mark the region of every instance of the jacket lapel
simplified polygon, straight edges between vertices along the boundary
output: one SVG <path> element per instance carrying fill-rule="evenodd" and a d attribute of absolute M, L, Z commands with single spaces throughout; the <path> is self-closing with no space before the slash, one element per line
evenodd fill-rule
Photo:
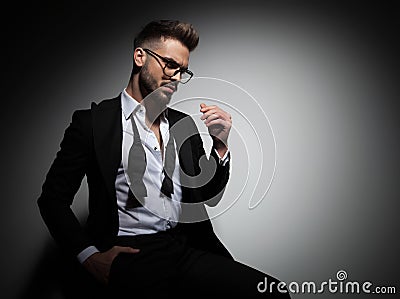
<path fill-rule="evenodd" d="M 115 181 L 122 157 L 122 120 L 121 101 L 120 96 L 113 99 L 104 101 L 99 104 L 92 103 L 91 107 L 92 111 L 92 118 L 94 142 L 94 147 L 99 167 L 102 174 L 111 198 L 115 198 Z M 169 126 L 172 131 L 179 150 L 179 161 L 182 169 L 187 175 L 194 176 L 195 174 L 191 144 L 188 138 L 194 132 L 188 132 L 192 126 L 189 120 L 187 124 L 185 118 L 172 109 L 168 109 L 168 114 Z"/>
<path fill-rule="evenodd" d="M 107 189 L 110 193 L 111 198 L 115 198 L 115 181 L 117 174 L 118 168 L 121 162 L 122 150 L 122 116 L 120 96 L 113 99 L 104 101 L 99 104 L 92 103 L 91 107 L 92 111 L 93 134 L 94 138 L 94 145 L 96 156 L 100 170 L 104 178 Z"/>
<path fill-rule="evenodd" d="M 168 108 L 168 115 L 169 127 L 175 139 L 177 146 L 178 154 L 179 158 L 179 162 L 182 169 L 187 174 L 193 176 L 195 175 L 195 171 L 193 163 L 192 149 L 188 137 L 192 136 L 188 131 L 189 126 L 188 126 L 186 121 L 186 117 L 179 117 L 175 110 Z"/>

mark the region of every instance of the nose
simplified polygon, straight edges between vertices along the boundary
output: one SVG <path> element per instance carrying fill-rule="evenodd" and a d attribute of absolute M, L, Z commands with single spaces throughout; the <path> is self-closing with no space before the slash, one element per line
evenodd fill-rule
<path fill-rule="evenodd" d="M 181 74 L 180 70 L 177 70 L 172 77 L 169 78 L 173 81 L 180 81 L 181 79 Z"/>

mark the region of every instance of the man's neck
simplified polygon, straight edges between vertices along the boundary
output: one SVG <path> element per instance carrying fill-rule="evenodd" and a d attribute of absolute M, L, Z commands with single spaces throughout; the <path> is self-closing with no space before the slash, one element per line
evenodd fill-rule
<path fill-rule="evenodd" d="M 158 130 L 160 123 L 160 118 L 162 114 L 166 107 L 160 107 L 159 103 L 155 103 L 150 100 L 143 102 L 143 95 L 139 87 L 138 88 L 137 76 L 133 76 L 130 80 L 126 89 L 127 93 L 134 99 L 141 104 L 143 104 L 146 110 L 146 114 L 145 119 L 147 125 L 150 129 L 155 128 Z"/>
<path fill-rule="evenodd" d="M 138 86 L 137 81 L 135 85 L 135 82 L 134 83 L 136 77 L 134 76 L 133 78 L 132 76 L 126 88 L 127 93 L 134 99 L 138 102 L 141 103 L 143 99 L 143 96 L 139 88 L 134 85 Z"/>

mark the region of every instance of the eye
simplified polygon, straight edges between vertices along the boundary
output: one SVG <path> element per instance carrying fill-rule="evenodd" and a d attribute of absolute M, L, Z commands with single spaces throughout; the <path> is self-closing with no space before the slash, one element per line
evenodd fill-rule
<path fill-rule="evenodd" d="M 171 69 L 176 69 L 180 68 L 180 65 L 177 63 L 173 61 L 167 61 L 166 64 L 167 67 Z"/>

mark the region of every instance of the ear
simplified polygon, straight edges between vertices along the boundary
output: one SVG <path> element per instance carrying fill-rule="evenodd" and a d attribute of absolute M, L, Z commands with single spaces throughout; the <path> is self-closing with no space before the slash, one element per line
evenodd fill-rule
<path fill-rule="evenodd" d="M 146 60 L 146 56 L 144 50 L 141 48 L 139 47 L 134 50 L 134 54 L 133 56 L 134 62 L 136 66 L 141 67 L 143 66 Z"/>

